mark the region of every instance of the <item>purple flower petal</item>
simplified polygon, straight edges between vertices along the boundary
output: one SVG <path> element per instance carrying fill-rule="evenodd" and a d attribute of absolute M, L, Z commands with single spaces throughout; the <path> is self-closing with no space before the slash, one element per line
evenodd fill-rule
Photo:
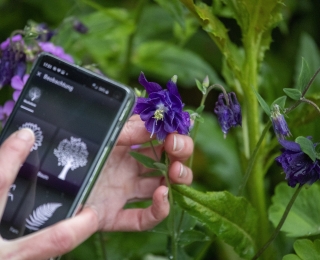
<path fill-rule="evenodd" d="M 152 93 L 153 92 L 157 92 L 162 90 L 161 86 L 157 83 L 152 82 L 148 82 L 143 72 L 141 72 L 139 78 L 139 82 L 146 90 L 148 94 Z"/>

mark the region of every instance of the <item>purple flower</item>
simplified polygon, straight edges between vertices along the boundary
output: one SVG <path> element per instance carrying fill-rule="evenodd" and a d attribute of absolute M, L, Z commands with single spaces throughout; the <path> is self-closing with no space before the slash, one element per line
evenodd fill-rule
<path fill-rule="evenodd" d="M 3 106 L 0 106 L 0 121 L 2 122 L 2 126 L 4 126 L 7 120 L 13 109 L 15 102 L 11 100 L 7 101 Z"/>
<path fill-rule="evenodd" d="M 234 127 L 238 125 L 241 126 L 242 122 L 242 117 L 240 104 L 239 104 L 235 94 L 234 92 L 231 92 L 227 94 L 228 98 L 228 103 L 223 93 L 219 94 L 218 101 L 216 102 L 214 112 L 217 114 L 219 123 L 225 136 L 228 132 L 231 127 Z"/>
<path fill-rule="evenodd" d="M 78 32 L 82 34 L 86 34 L 88 31 L 88 27 L 83 24 L 82 22 L 76 19 L 75 19 L 73 23 L 73 29 Z"/>
<path fill-rule="evenodd" d="M 273 108 L 273 110 L 271 112 L 271 119 L 274 131 L 275 132 L 278 139 L 285 139 L 285 137 L 287 137 L 291 136 L 291 134 L 286 121 L 283 114 L 280 113 L 280 109 L 278 105 L 274 105 Z"/>
<path fill-rule="evenodd" d="M 41 23 L 36 26 L 36 31 L 37 31 L 39 35 L 38 34 L 37 40 L 41 42 L 46 42 L 50 41 L 52 37 L 56 34 L 56 32 L 55 30 L 51 30 L 46 23 Z"/>
<path fill-rule="evenodd" d="M 58 57 L 71 63 L 75 62 L 74 61 L 71 55 L 65 53 L 63 48 L 59 46 L 55 46 L 53 43 L 49 42 L 40 42 L 38 43 L 42 50 L 43 51 L 50 53 Z"/>
<path fill-rule="evenodd" d="M 283 140 L 279 140 L 279 142 L 283 148 L 281 149 L 282 153 L 279 157 L 276 158 L 276 162 L 282 167 L 286 175 L 286 179 L 289 186 L 294 187 L 298 184 L 302 185 L 306 183 L 311 184 L 316 181 L 320 178 L 320 168 L 318 158 L 314 161 L 306 154 L 302 151 L 299 144 L 292 141 Z"/>
<path fill-rule="evenodd" d="M 29 74 L 25 74 L 21 80 L 21 77 L 18 75 L 14 76 L 11 80 L 11 85 L 14 90 L 15 90 L 13 94 L 13 100 L 16 101 L 17 101 L 18 97 L 19 97 L 24 86 L 29 77 Z"/>
<path fill-rule="evenodd" d="M 0 89 L 5 85 L 10 84 L 11 79 L 14 75 L 18 75 L 23 76 L 26 70 L 26 55 L 24 52 L 24 43 L 22 39 L 21 35 L 17 35 L 11 38 L 11 43 L 9 38 L 0 45 L 1 50 L 0 65 Z"/>
<path fill-rule="evenodd" d="M 188 134 L 190 127 L 190 117 L 189 113 L 183 111 L 183 104 L 175 82 L 171 80 L 167 83 L 167 89 L 163 89 L 158 83 L 148 82 L 142 71 L 139 77 L 139 82 L 146 90 L 149 96 L 148 98 L 138 97 L 134 111 L 134 113 L 139 114 L 141 118 L 145 123 L 146 129 L 151 133 L 151 137 L 156 133 L 158 141 L 163 141 L 168 134 L 176 131 L 181 134 Z"/>

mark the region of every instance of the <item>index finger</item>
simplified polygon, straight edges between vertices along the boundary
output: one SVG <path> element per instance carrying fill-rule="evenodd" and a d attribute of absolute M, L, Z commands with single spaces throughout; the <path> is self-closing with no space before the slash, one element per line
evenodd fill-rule
<path fill-rule="evenodd" d="M 142 120 L 141 120 L 139 115 L 134 115 L 129 118 L 129 120 L 125 123 L 124 127 L 121 132 L 118 140 L 117 145 L 128 146 L 139 144 L 141 144 L 149 141 L 152 140 L 151 135 L 146 129 L 145 124 Z"/>

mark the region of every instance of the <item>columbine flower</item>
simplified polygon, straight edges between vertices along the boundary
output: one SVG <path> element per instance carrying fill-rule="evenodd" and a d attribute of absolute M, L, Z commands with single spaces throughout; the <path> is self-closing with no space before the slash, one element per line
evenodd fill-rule
<path fill-rule="evenodd" d="M 63 48 L 59 46 L 55 46 L 53 43 L 49 42 L 40 42 L 38 43 L 42 51 L 48 52 L 54 55 L 71 63 L 75 62 L 74 61 L 71 55 L 65 53 Z"/>
<path fill-rule="evenodd" d="M 50 41 L 53 36 L 56 35 L 56 31 L 55 30 L 51 30 L 46 23 L 40 23 L 35 26 L 35 30 L 38 35 L 37 40 L 41 42 L 46 42 Z"/>
<path fill-rule="evenodd" d="M 11 43 L 9 38 L 5 41 L 1 43 L 0 48 L 1 48 L 0 67 L 0 89 L 5 85 L 10 83 L 11 79 L 14 75 L 18 75 L 22 76 L 26 70 L 26 56 L 24 52 L 24 43 L 21 35 L 17 35 L 11 38 Z"/>
<path fill-rule="evenodd" d="M 283 114 L 280 113 L 280 109 L 278 105 L 276 104 L 275 103 L 271 112 L 271 119 L 273 126 L 275 132 L 278 139 L 285 139 L 285 137 L 287 137 L 291 135 L 285 119 Z"/>
<path fill-rule="evenodd" d="M 2 125 L 3 127 L 6 122 L 13 109 L 15 102 L 11 100 L 9 101 L 8 101 L 2 106 L 0 106 L 0 120 L 2 123 Z"/>
<path fill-rule="evenodd" d="M 190 126 L 190 116 L 188 112 L 183 112 L 183 104 L 176 85 L 171 79 L 167 84 L 167 89 L 163 89 L 159 84 L 152 82 L 148 82 L 142 71 L 139 77 L 139 82 L 146 90 L 149 96 L 148 98 L 138 97 L 134 111 L 135 113 L 140 115 L 141 119 L 145 122 L 146 129 L 151 133 L 151 137 L 156 133 L 158 141 L 163 141 L 168 134 L 176 131 L 181 134 L 188 134 Z"/>
<path fill-rule="evenodd" d="M 226 98 L 223 93 L 220 94 L 216 103 L 214 111 L 217 114 L 219 123 L 225 136 L 228 132 L 231 127 L 234 127 L 238 125 L 241 126 L 242 122 L 242 117 L 240 104 L 239 104 L 235 94 L 234 92 L 231 92 L 227 94 L 228 98 L 227 102 Z"/>
<path fill-rule="evenodd" d="M 21 80 L 21 77 L 18 75 L 14 76 L 11 80 L 11 85 L 14 90 L 15 90 L 13 94 L 13 100 L 16 101 L 17 101 L 18 97 L 19 97 L 24 86 L 29 77 L 29 74 L 25 74 Z"/>
<path fill-rule="evenodd" d="M 299 183 L 301 185 L 306 183 L 311 184 L 316 181 L 320 178 L 320 167 L 318 159 L 314 161 L 306 154 L 302 151 L 299 144 L 292 141 L 282 140 L 278 140 L 282 146 L 282 154 L 276 158 L 276 162 L 282 167 L 286 175 L 286 179 L 289 186 L 294 187 Z"/>

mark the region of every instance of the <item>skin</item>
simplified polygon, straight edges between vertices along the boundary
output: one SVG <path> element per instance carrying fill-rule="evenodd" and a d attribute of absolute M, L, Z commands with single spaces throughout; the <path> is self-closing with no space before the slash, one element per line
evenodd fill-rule
<path fill-rule="evenodd" d="M 83 209 L 74 217 L 60 222 L 52 226 L 35 233 L 13 240 L 4 240 L 0 238 L 0 259 L 21 260 L 28 259 L 39 260 L 61 255 L 73 249 L 97 231 L 141 231 L 151 229 L 167 217 L 169 213 L 168 190 L 165 184 L 164 177 L 155 177 L 149 178 L 141 177 L 141 174 L 146 173 L 151 170 L 145 168 L 128 154 L 132 145 L 140 144 L 150 141 L 150 134 L 146 130 L 138 115 L 134 115 L 129 119 L 121 133 L 117 143 Z M 2 216 L 10 186 L 13 182 L 20 167 L 26 158 L 34 142 L 34 135 L 30 129 L 22 129 L 9 137 L 0 148 L 0 216 Z M 172 183 L 191 185 L 193 176 L 191 170 L 183 164 L 193 152 L 193 143 L 190 137 L 172 133 L 165 139 L 164 143 L 155 147 L 156 156 L 151 148 L 141 148 L 137 151 L 156 159 L 164 150 L 170 158 L 169 176 Z M 147 208 L 123 209 L 124 205 L 129 202 L 143 200 L 152 198 L 152 205 Z"/>

